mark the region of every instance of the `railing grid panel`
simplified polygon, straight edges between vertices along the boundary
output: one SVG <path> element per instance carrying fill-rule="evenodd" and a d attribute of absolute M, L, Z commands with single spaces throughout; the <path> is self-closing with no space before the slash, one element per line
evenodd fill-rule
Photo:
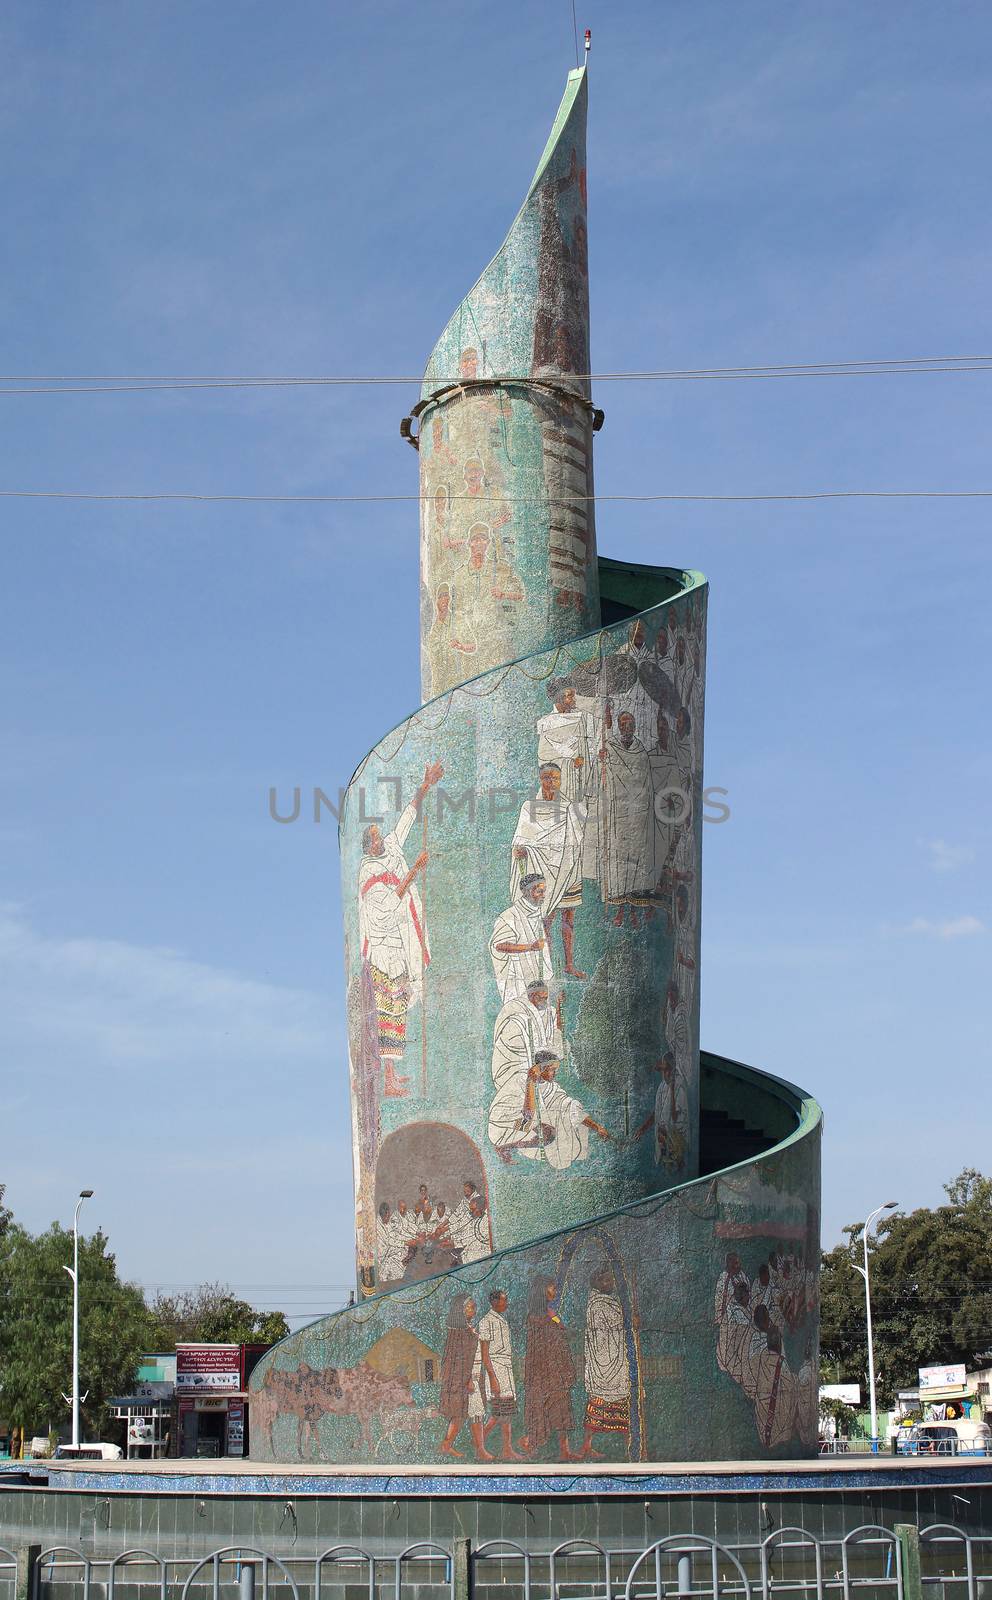
<path fill-rule="evenodd" d="M 583 1537 L 540 1548 L 508 1539 L 492 1539 L 470 1549 L 468 1580 L 484 1600 L 907 1600 L 901 1541 L 891 1529 L 866 1524 L 834 1539 L 818 1537 L 798 1527 L 782 1527 L 760 1541 L 724 1543 L 695 1534 L 671 1535 L 647 1545 L 611 1546 Z M 33 1600 L 45 1600 L 55 1584 L 71 1600 L 209 1600 L 263 1600 L 464 1600 L 465 1568 L 458 1586 L 456 1550 L 426 1539 L 399 1550 L 346 1544 L 281 1554 L 249 1546 L 228 1546 L 199 1556 L 163 1557 L 143 1547 L 92 1553 L 65 1545 L 44 1549 L 36 1562 Z M 935 1523 L 920 1529 L 921 1583 L 932 1600 L 992 1600 L 992 1535 L 970 1534 L 953 1524 Z M 17 1551 L 0 1546 L 0 1594 L 13 1598 L 17 1575 Z"/>

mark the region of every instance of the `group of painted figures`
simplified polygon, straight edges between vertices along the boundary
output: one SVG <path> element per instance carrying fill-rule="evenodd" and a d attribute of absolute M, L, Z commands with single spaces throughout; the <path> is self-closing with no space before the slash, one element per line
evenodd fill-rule
<path fill-rule="evenodd" d="M 635 937 L 659 919 L 674 953 L 661 1016 L 662 1046 L 654 1111 L 623 1138 L 635 1141 L 653 1129 L 655 1158 L 674 1182 L 688 1175 L 698 903 L 693 809 L 698 788 L 702 710 L 702 616 L 690 600 L 670 608 L 652 641 L 638 619 L 618 650 L 600 652 L 547 684 L 550 709 L 535 723 L 537 790 L 521 805 L 507 853 L 509 905 L 495 920 L 488 947 L 500 1006 L 494 1024 L 487 1126 L 489 1142 L 502 1163 L 529 1159 L 559 1173 L 588 1158 L 591 1139 L 615 1138 L 559 1080 L 571 1070 L 564 1024 L 566 986 L 586 981 L 576 948 L 576 911 L 586 897 L 600 906 L 611 937 Z M 406 1098 L 411 1080 L 403 1065 L 410 1009 L 420 1003 L 431 954 L 420 886 L 428 858 L 425 839 L 415 856 L 407 842 L 444 767 L 429 762 L 416 793 L 387 834 L 374 821 L 364 829 L 357 889 L 361 992 L 356 1049 L 356 1093 L 361 1139 L 361 1208 L 375 1224 L 379 1281 L 399 1281 L 416 1217 L 406 1203 L 372 1206 L 370 1184 L 378 1147 L 379 1098 Z M 448 1231 L 419 1242 L 463 1253 L 475 1246 Z M 492 1235 L 489 1218 L 474 1217 L 478 1234 Z"/>
<path fill-rule="evenodd" d="M 632 1382 L 627 1328 L 613 1268 L 606 1264 L 590 1274 L 585 1315 L 582 1368 L 580 1373 L 559 1308 L 559 1292 L 555 1279 L 538 1274 L 530 1284 L 525 1325 L 522 1393 L 518 1389 L 514 1363 L 514 1333 L 507 1318 L 508 1296 L 499 1286 L 488 1292 L 485 1306 L 470 1294 L 457 1294 L 450 1303 L 441 1369 L 439 1409 L 448 1426 L 440 1446 L 442 1454 L 460 1456 L 459 1437 L 467 1426 L 477 1460 L 494 1459 L 488 1445 L 498 1431 L 503 1459 L 519 1459 L 545 1453 L 549 1444 L 559 1460 L 599 1457 L 592 1440 L 599 1434 L 630 1435 Z M 576 1425 L 573 1391 L 581 1378 L 586 1396 L 580 1448 L 574 1449 L 570 1440 Z"/>
<path fill-rule="evenodd" d="M 664 1049 L 655 1109 L 633 1137 L 654 1128 L 656 1158 L 672 1176 L 685 1175 L 693 1043 L 690 1026 L 696 977 L 698 898 L 693 811 L 699 769 L 702 716 L 701 620 L 690 604 L 680 612 L 674 605 L 650 645 L 642 620 L 631 624 L 625 645 L 549 681 L 547 692 L 553 708 L 536 722 L 538 791 L 521 806 L 509 852 L 510 904 L 495 921 L 489 951 L 501 1004 L 494 1030 L 488 1136 L 499 1157 L 509 1164 L 517 1154 L 562 1171 L 588 1156 L 590 1134 L 606 1140 L 610 1135 L 558 1081 L 565 1055 L 562 985 L 556 980 L 553 928 L 559 924 L 564 978 L 583 983 L 587 975 L 577 963 L 575 916 L 587 883 L 593 883 L 610 927 L 636 933 L 661 916 L 675 950 L 663 1013 Z"/>
<path fill-rule="evenodd" d="M 379 1284 L 395 1283 L 403 1279 L 419 1256 L 425 1268 L 435 1272 L 482 1259 L 492 1252 L 487 1199 L 472 1179 L 466 1178 L 462 1187 L 462 1195 L 453 1210 L 445 1200 L 430 1196 L 427 1183 L 420 1184 L 418 1198 L 411 1209 L 405 1199 L 400 1199 L 394 1209 L 386 1199 L 379 1204 L 376 1233 Z"/>
<path fill-rule="evenodd" d="M 805 1341 L 802 1361 L 794 1372 L 785 1353 L 785 1338 L 817 1325 L 818 1271 L 800 1252 L 788 1253 L 775 1246 L 750 1276 L 736 1253 L 729 1252 L 716 1286 L 714 1316 L 717 1332 L 717 1365 L 740 1386 L 753 1405 L 759 1439 L 766 1449 L 785 1444 L 796 1436 L 811 1447 L 815 1442 L 817 1377 L 812 1338 Z"/>

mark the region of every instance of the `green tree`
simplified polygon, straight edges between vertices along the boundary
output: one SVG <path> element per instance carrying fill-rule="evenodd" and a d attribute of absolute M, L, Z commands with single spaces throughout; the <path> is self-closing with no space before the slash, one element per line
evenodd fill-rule
<path fill-rule="evenodd" d="M 992 1180 L 968 1168 L 945 1188 L 949 1204 L 886 1216 L 869 1245 L 869 1253 L 876 1376 L 879 1405 L 891 1405 L 897 1389 L 915 1386 L 920 1365 L 975 1364 L 992 1342 Z M 844 1229 L 848 1240 L 823 1256 L 821 1275 L 821 1350 L 824 1362 L 832 1364 L 842 1380 L 867 1384 L 867 1348 L 863 1278 L 853 1267 L 863 1261 L 859 1223 Z"/>
<path fill-rule="evenodd" d="M 167 1350 L 182 1341 L 228 1343 L 275 1342 L 289 1334 L 288 1324 L 283 1312 L 258 1312 L 247 1302 L 235 1297 L 229 1287 L 219 1283 L 209 1283 L 175 1295 L 158 1294 L 150 1308 L 151 1328 L 150 1337 L 156 1349 Z"/>
<path fill-rule="evenodd" d="M 0 1228 L 0 1377 L 5 1418 L 29 1432 L 42 1433 L 67 1421 L 70 1412 L 63 1395 L 72 1389 L 72 1285 L 64 1269 L 73 1262 L 73 1233 L 55 1224 L 37 1237 L 10 1221 Z M 80 1328 L 80 1389 L 88 1397 L 80 1404 L 84 1430 L 90 1438 L 99 1438 L 107 1425 L 106 1400 L 112 1395 L 131 1392 L 137 1358 L 147 1339 L 148 1313 L 140 1287 L 121 1281 L 106 1236 L 99 1232 L 79 1239 Z"/>

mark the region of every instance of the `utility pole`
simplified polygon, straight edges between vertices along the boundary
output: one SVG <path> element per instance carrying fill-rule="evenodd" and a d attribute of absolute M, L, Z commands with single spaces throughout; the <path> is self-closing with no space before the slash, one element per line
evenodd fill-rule
<path fill-rule="evenodd" d="M 79 1324 L 78 1225 L 80 1209 L 84 1200 L 93 1196 L 93 1189 L 83 1189 L 80 1193 L 76 1204 L 73 1223 L 73 1268 L 64 1267 L 73 1284 L 72 1388 L 71 1400 L 72 1410 L 72 1448 L 78 1449 L 80 1442 L 79 1348 Z"/>
<path fill-rule="evenodd" d="M 878 1437 L 873 1338 L 869 1276 L 868 1245 L 869 1232 L 874 1219 L 884 1211 L 895 1209 L 898 1202 L 888 1202 L 876 1208 L 868 1217 L 863 1226 L 863 1267 L 853 1263 L 854 1269 L 863 1277 L 865 1284 L 867 1335 L 872 1453 L 878 1453 Z"/>

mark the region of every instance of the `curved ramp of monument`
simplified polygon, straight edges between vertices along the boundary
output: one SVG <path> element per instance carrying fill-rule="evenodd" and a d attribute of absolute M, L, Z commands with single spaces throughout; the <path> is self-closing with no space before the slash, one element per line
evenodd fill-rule
<path fill-rule="evenodd" d="M 595 652 L 598 640 L 615 625 L 650 620 L 651 615 L 675 601 L 707 588 L 707 580 L 702 573 L 694 569 L 630 562 L 599 555 L 597 562 L 601 603 L 602 625 L 574 636 L 567 643 L 577 651 L 587 654 Z M 485 681 L 505 677 L 514 670 L 527 675 L 537 657 L 526 655 L 507 662 L 494 670 L 479 674 L 422 702 L 412 717 L 403 718 L 378 739 L 354 769 L 348 783 L 338 823 L 339 841 L 348 798 L 358 784 L 370 759 L 384 746 L 393 748 L 410 724 L 432 708 L 440 712 L 456 692 L 485 693 Z"/>
<path fill-rule="evenodd" d="M 497 1291 L 505 1292 L 514 1384 L 511 1437 L 519 1445 L 525 1425 L 556 1424 L 527 1456 L 536 1462 L 565 1460 L 558 1423 L 573 1454 L 581 1450 L 584 1414 L 592 1399 L 583 1385 L 590 1279 L 608 1268 L 621 1305 L 620 1362 L 630 1395 L 598 1402 L 619 1408 L 617 1431 L 596 1433 L 596 1452 L 613 1461 L 678 1461 L 796 1457 L 815 1453 L 817 1429 L 816 1253 L 819 1247 L 820 1106 L 800 1088 L 743 1064 L 704 1051 L 701 1057 L 701 1175 L 693 1181 L 422 1282 L 385 1292 L 371 1301 L 321 1319 L 289 1336 L 264 1356 L 249 1379 L 252 1459 L 285 1462 L 446 1464 L 453 1458 L 441 1450 L 450 1406 L 452 1311 L 470 1297 L 481 1309 Z M 748 1324 L 727 1313 L 742 1261 L 772 1262 L 787 1313 L 779 1349 L 751 1352 L 740 1335 Z M 535 1284 L 552 1285 L 555 1341 L 572 1362 L 571 1418 L 548 1411 L 548 1397 L 561 1399 L 562 1385 L 542 1362 L 545 1320 L 530 1309 Z M 478 1456 L 461 1438 L 457 1452 L 470 1467 Z M 498 1428 L 490 1450 L 502 1457 Z"/>

